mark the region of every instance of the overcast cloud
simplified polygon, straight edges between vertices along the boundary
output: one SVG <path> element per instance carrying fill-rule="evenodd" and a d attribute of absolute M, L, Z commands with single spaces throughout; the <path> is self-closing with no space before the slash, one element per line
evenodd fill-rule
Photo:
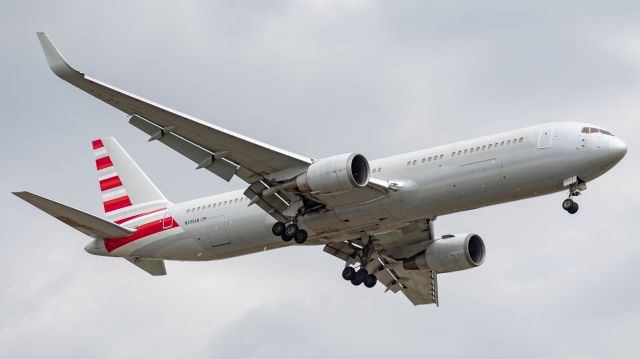
<path fill-rule="evenodd" d="M 81 358 L 142 357 L 227 358 L 454 357 L 493 358 L 637 358 L 640 353 L 639 240 L 636 227 L 640 202 L 635 186 L 640 180 L 636 148 L 640 148 L 640 2 L 636 1 L 195 1 L 23 1 L 3 0 L 0 6 L 0 117 L 3 133 L 1 144 L 0 211 L 5 222 L 0 264 L 0 358 Z M 627 157 L 609 173 L 590 184 L 580 201 L 580 213 L 571 217 L 560 208 L 564 193 L 438 218 L 436 233 L 477 232 L 485 238 L 489 255 L 481 268 L 440 276 L 440 306 L 413 307 L 404 296 L 349 286 L 340 277 L 341 263 L 317 247 L 291 248 L 216 262 L 195 263 L 167 262 L 168 276 L 155 279 L 121 259 L 94 257 L 83 251 L 87 238 L 9 194 L 24 188 L 99 215 L 101 211 L 89 140 L 106 135 L 116 136 L 170 200 L 177 202 L 244 186 L 239 180 L 226 183 L 207 172 L 194 171 L 192 163 L 158 143 L 147 143 L 145 135 L 128 124 L 125 115 L 61 81 L 49 72 L 34 32 L 46 30 L 72 64 L 93 77 L 213 123 L 294 152 L 315 157 L 354 151 L 375 158 L 550 121 L 586 121 L 609 129 L 629 143 Z"/>

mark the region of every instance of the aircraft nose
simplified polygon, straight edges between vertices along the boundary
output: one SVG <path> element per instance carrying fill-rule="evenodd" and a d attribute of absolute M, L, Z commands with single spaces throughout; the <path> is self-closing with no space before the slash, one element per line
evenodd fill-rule
<path fill-rule="evenodd" d="M 612 137 L 609 142 L 609 156 L 613 163 L 617 163 L 626 155 L 627 151 L 627 146 L 624 141 L 616 137 Z"/>

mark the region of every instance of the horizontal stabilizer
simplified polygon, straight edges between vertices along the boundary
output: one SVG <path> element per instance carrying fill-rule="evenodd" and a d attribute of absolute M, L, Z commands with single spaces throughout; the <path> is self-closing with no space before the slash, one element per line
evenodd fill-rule
<path fill-rule="evenodd" d="M 163 260 L 147 259 L 131 258 L 127 258 L 127 260 L 141 269 L 154 276 L 159 276 L 167 274 L 164 262 Z"/>
<path fill-rule="evenodd" d="M 26 191 L 20 192 L 13 192 L 13 194 L 70 226 L 83 233 L 94 238 L 125 237 L 135 232 L 135 230 L 121 226 L 98 217 L 51 200 L 47 199 Z"/>

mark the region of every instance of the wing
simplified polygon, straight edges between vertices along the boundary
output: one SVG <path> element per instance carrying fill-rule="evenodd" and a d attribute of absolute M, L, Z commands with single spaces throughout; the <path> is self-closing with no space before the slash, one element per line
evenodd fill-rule
<path fill-rule="evenodd" d="M 94 79 L 70 66 L 45 33 L 37 33 L 50 68 L 57 76 L 93 96 L 124 112 L 132 117 L 130 123 L 153 135 L 151 139 L 161 139 L 165 136 L 170 135 L 171 140 L 167 139 L 162 142 L 193 160 L 202 168 L 209 168 L 213 162 L 225 160 L 223 164 L 219 164 L 220 170 L 211 172 L 220 172 L 223 179 L 230 180 L 229 173 L 231 166 L 235 167 L 233 173 L 250 184 L 267 177 L 274 178 L 302 173 L 310 164 L 312 159 L 277 148 L 173 110 Z"/>
<path fill-rule="evenodd" d="M 401 261 L 393 258 L 407 257 L 424 249 L 433 238 L 433 227 L 431 219 L 420 223 L 416 222 L 401 230 L 388 232 L 372 236 L 372 243 L 373 249 L 370 257 L 363 265 L 362 254 L 362 246 L 350 241 L 330 243 L 325 246 L 324 251 L 344 261 L 348 265 L 360 264 L 370 273 L 375 275 L 380 283 L 386 287 L 385 292 L 402 292 L 414 305 L 429 304 L 438 304 L 438 290 L 436 273 L 426 270 L 405 270 Z"/>
<path fill-rule="evenodd" d="M 299 195 L 277 189 L 278 182 L 291 179 L 305 171 L 312 162 L 311 158 L 295 154 L 275 147 L 211 124 L 101 82 L 86 75 L 70 66 L 45 33 L 37 33 L 50 69 L 59 77 L 67 82 L 129 115 L 131 124 L 149 135 L 149 140 L 157 140 L 190 159 L 197 164 L 197 169 L 205 169 L 228 181 L 236 175 L 250 185 L 244 193 L 248 198 L 278 220 L 285 221 L 294 215 L 303 202 Z M 390 187 L 386 181 L 372 179 L 369 186 L 336 196 L 315 197 L 308 194 L 307 199 L 329 207 L 334 207 L 364 202 L 384 195 Z"/>

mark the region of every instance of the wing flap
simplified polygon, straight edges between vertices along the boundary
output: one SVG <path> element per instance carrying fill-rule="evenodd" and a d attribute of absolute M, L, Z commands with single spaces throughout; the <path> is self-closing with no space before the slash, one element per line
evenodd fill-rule
<path fill-rule="evenodd" d="M 129 123 L 151 136 L 150 140 L 157 140 L 179 153 L 195 162 L 199 166 L 196 168 L 204 168 L 215 174 L 225 180 L 230 181 L 233 176 L 237 171 L 239 166 L 231 162 L 224 158 L 224 153 L 220 153 L 212 152 L 197 145 L 173 133 L 168 129 L 160 127 L 153 123 L 135 114 L 130 117 Z"/>
<path fill-rule="evenodd" d="M 13 194 L 52 216 L 75 229 L 85 234 L 94 238 L 123 237 L 127 236 L 135 232 L 135 230 L 121 226 L 90 214 L 34 194 L 26 191 L 20 192 L 13 192 Z"/>
<path fill-rule="evenodd" d="M 285 222 L 289 220 L 283 213 L 286 211 L 289 205 L 285 199 L 276 192 L 267 196 L 263 196 L 262 193 L 269 188 L 266 184 L 259 180 L 258 182 L 254 183 L 245 190 L 244 195 L 250 199 L 250 204 L 256 204 L 275 219 L 279 221 Z"/>

